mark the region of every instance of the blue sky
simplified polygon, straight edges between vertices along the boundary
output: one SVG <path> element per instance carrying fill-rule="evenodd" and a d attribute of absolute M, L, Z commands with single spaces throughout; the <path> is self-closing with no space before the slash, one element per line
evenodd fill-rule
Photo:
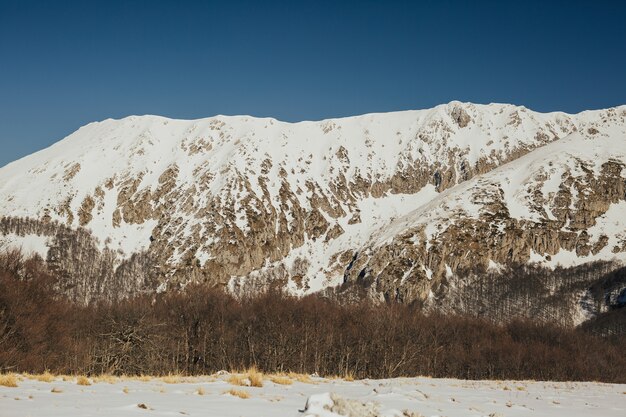
<path fill-rule="evenodd" d="M 86 123 L 111 117 L 118 118 L 133 114 L 156 114 L 178 118 L 196 118 L 222 114 L 245 114 L 297 121 L 388 111 L 425 108 L 453 100 L 515 103 L 540 111 L 560 110 L 570 112 L 626 104 L 626 1 L 366 1 L 221 1 L 49 1 L 45 2 L 0 0 L 0 166 L 50 145 Z"/>

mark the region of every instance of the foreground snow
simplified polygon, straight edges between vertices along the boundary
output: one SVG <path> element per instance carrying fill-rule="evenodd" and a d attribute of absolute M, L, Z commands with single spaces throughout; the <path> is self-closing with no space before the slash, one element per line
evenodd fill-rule
<path fill-rule="evenodd" d="M 279 385 L 266 380 L 263 387 L 235 387 L 227 382 L 228 375 L 215 377 L 187 378 L 177 382 L 155 379 L 147 381 L 124 379 L 112 382 L 100 382 L 87 386 L 77 384 L 75 380 L 57 378 L 49 383 L 24 378 L 16 388 L 0 386 L 0 417 L 43 416 L 165 416 L 185 415 L 196 416 L 306 416 L 333 417 L 342 416 L 479 416 L 626 416 L 626 385 L 600 383 L 492 381 L 469 381 L 448 379 L 404 378 L 381 380 L 344 381 L 313 378 L 310 384 L 293 380 L 292 385 Z M 250 398 L 240 398 L 227 392 L 234 389 L 248 393 Z"/>

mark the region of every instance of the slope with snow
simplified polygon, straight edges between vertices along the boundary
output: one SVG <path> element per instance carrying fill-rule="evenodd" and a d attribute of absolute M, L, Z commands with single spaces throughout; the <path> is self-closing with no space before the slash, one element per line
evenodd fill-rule
<path fill-rule="evenodd" d="M 51 251 L 39 249 L 64 275 L 89 280 L 93 274 L 108 270 L 103 286 L 123 288 L 131 273 L 141 277 L 129 287 L 141 289 L 184 285 L 192 279 L 231 286 L 232 290 L 250 290 L 274 282 L 300 295 L 340 283 L 356 252 L 380 229 L 398 231 L 397 218 L 428 212 L 424 208 L 458 192 L 455 187 L 468 187 L 466 181 L 480 174 L 485 179 L 494 168 L 578 131 L 582 139 L 602 137 L 623 142 L 626 107 L 570 115 L 562 113 L 543 114 L 510 105 L 482 105 L 454 102 L 428 110 L 375 114 L 316 122 L 285 123 L 272 119 L 223 116 L 189 121 L 150 116 L 137 116 L 89 124 L 53 146 L 0 169 L 0 229 L 5 243 L 18 244 L 27 236 L 43 236 Z M 527 179 L 515 176 L 503 188 L 512 214 L 526 215 L 528 207 L 520 194 Z M 74 263 L 90 263 L 99 268 L 77 270 L 62 262 L 70 254 Z M 558 177 L 554 173 L 544 187 L 558 187 Z M 75 229 L 80 231 L 80 237 L 70 237 Z"/>
<path fill-rule="evenodd" d="M 410 301 L 432 297 L 432 289 L 456 271 L 480 268 L 486 270 L 513 263 L 536 263 L 550 267 L 575 265 L 601 260 L 622 263 L 626 260 L 626 151 L 626 131 L 620 126 L 601 134 L 583 135 L 579 131 L 544 146 L 487 173 L 477 176 L 438 195 L 426 204 L 396 220 L 372 235 L 370 242 L 357 250 L 359 254 L 347 276 L 354 281 L 356 275 L 375 281 L 373 288 L 387 298 L 400 294 Z"/>

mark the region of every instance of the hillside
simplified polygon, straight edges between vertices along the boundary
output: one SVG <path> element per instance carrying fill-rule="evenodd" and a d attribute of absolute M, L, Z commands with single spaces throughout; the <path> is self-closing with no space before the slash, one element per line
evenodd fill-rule
<path fill-rule="evenodd" d="M 222 116 L 188 121 L 152 116 L 135 116 L 89 124 L 52 146 L 0 169 L 0 232 L 4 244 L 38 252 L 62 280 L 63 289 L 79 302 L 182 287 L 193 280 L 227 288 L 235 292 L 254 292 L 274 285 L 295 294 L 305 294 L 364 280 L 372 298 L 424 302 L 460 272 L 470 267 L 488 269 L 519 263 L 580 265 L 593 260 L 626 260 L 626 210 L 623 167 L 626 162 L 626 106 L 577 114 L 539 113 L 511 105 L 451 102 L 428 110 L 375 114 L 316 122 L 289 123 L 243 116 Z"/>

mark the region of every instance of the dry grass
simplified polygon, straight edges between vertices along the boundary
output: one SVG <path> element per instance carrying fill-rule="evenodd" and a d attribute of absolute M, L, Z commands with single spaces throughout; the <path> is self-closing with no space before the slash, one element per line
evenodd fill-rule
<path fill-rule="evenodd" d="M 0 375 L 0 386 L 9 387 L 18 387 L 18 379 L 16 375 L 14 374 L 4 374 Z"/>
<path fill-rule="evenodd" d="M 92 382 L 97 383 L 104 382 L 112 384 L 122 381 L 134 381 L 149 382 L 158 377 L 151 376 L 145 375 L 123 375 L 117 376 L 109 374 L 100 374 L 92 377 Z M 173 381 L 175 377 L 181 377 L 178 375 L 169 375 L 162 378 L 162 380 L 167 379 Z"/>
<path fill-rule="evenodd" d="M 47 371 L 42 374 L 36 375 L 29 375 L 29 377 L 41 382 L 45 382 L 48 383 L 53 382 L 56 378 L 54 375 Z"/>
<path fill-rule="evenodd" d="M 233 374 L 228 377 L 227 382 L 232 385 L 239 386 L 245 386 L 249 384 L 249 382 L 245 376 L 241 374 Z"/>
<path fill-rule="evenodd" d="M 229 383 L 236 386 L 240 386 L 263 387 L 263 373 L 259 371 L 253 366 L 246 371 L 242 373 L 237 373 L 230 375 L 227 381 Z"/>
<path fill-rule="evenodd" d="M 293 381 L 289 377 L 280 375 L 269 375 L 268 378 L 270 381 L 276 384 L 283 385 L 292 385 Z"/>
<path fill-rule="evenodd" d="M 250 380 L 251 386 L 256 387 L 262 387 L 263 385 L 263 373 L 262 373 L 255 368 L 257 367 L 251 367 L 247 372 L 248 379 Z"/>
<path fill-rule="evenodd" d="M 522 386 L 518 386 L 515 388 L 519 391 L 526 391 L 526 387 Z"/>
<path fill-rule="evenodd" d="M 125 381 L 140 381 L 145 382 L 152 381 L 156 379 L 168 384 L 175 384 L 187 382 L 192 382 L 192 379 L 179 374 L 171 374 L 161 377 L 142 375 L 137 376 L 127 375 L 116 376 L 111 374 L 102 374 L 89 377 L 85 375 L 55 375 L 47 371 L 42 374 L 24 374 L 25 378 L 33 379 L 42 382 L 50 383 L 58 380 L 67 381 L 76 381 L 76 385 L 87 386 L 99 383 L 106 383 L 113 384 Z M 290 372 L 291 373 L 264 374 L 255 367 L 252 367 L 244 371 L 238 371 L 228 376 L 227 382 L 235 386 L 258 387 L 263 387 L 263 381 L 268 380 L 279 385 L 292 385 L 295 380 L 303 383 L 316 384 L 309 375 Z M 7 386 L 16 386 L 19 381 L 19 376 L 15 374 L 0 374 L 0 385 Z M 215 376 L 205 376 L 207 381 L 212 382 L 220 379 Z M 353 380 L 351 374 L 342 378 L 348 381 Z M 198 394 L 203 395 L 202 389 L 200 387 Z M 123 391 L 127 393 L 129 389 L 125 387 Z M 193 381 L 198 382 L 194 378 Z M 160 392 L 164 392 L 163 388 Z"/>
<path fill-rule="evenodd" d="M 180 383 L 185 382 L 183 376 L 179 374 L 169 374 L 159 379 L 164 382 L 168 384 L 176 384 Z"/>
<path fill-rule="evenodd" d="M 108 374 L 100 374 L 102 375 L 94 376 L 92 379 L 94 383 L 107 382 L 105 383 L 113 384 L 117 382 L 118 382 L 119 378 L 115 376 Z"/>
<path fill-rule="evenodd" d="M 90 380 L 85 376 L 81 375 L 77 377 L 76 383 L 77 385 L 86 386 L 90 386 L 91 384 Z"/>
<path fill-rule="evenodd" d="M 60 389 L 56 387 L 53 387 L 51 391 L 53 393 L 61 393 L 64 392 Z"/>
<path fill-rule="evenodd" d="M 231 389 L 229 390 L 224 392 L 224 394 L 228 394 L 234 396 L 244 399 L 246 399 L 250 398 L 250 394 L 246 391 L 240 390 Z"/>
<path fill-rule="evenodd" d="M 304 383 L 314 384 L 314 382 L 309 375 L 305 374 L 302 374 L 291 372 L 287 376 L 293 380 Z"/>
<path fill-rule="evenodd" d="M 201 396 L 206 394 L 205 389 L 204 391 L 203 387 L 199 387 L 196 391 L 197 394 Z"/>
<path fill-rule="evenodd" d="M 129 389 L 128 387 L 124 387 L 122 391 L 124 394 L 128 394 L 129 393 Z"/>
<path fill-rule="evenodd" d="M 349 382 L 351 382 L 355 380 L 355 376 L 352 372 L 348 372 L 343 375 L 332 375 L 325 377 L 326 379 L 331 380 L 341 380 Z"/>

